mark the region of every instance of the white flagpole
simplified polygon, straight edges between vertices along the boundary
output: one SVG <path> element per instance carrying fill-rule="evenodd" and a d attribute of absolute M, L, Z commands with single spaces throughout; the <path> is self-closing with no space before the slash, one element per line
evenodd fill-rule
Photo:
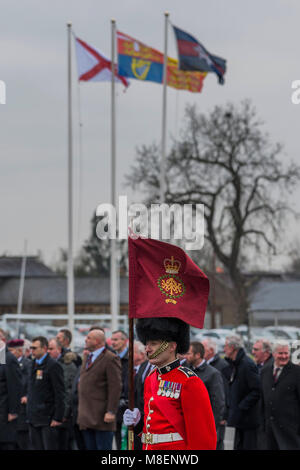
<path fill-rule="evenodd" d="M 25 240 L 24 243 L 24 250 L 21 267 L 20 278 L 19 292 L 18 296 L 17 317 L 17 337 L 19 337 L 20 329 L 20 324 L 22 311 L 23 295 L 24 290 L 25 274 L 26 270 L 27 250 L 27 240 Z"/>
<path fill-rule="evenodd" d="M 74 330 L 74 280 L 73 257 L 73 166 L 72 123 L 72 75 L 71 52 L 72 30 L 72 22 L 67 22 L 68 34 L 68 255 L 67 278 L 67 292 L 68 314 L 68 326 L 73 336 Z"/>
<path fill-rule="evenodd" d="M 113 18 L 111 21 L 111 69 L 112 73 L 111 86 L 111 203 L 116 209 L 116 130 L 115 107 L 115 46 L 116 24 L 115 20 Z M 116 242 L 115 238 L 110 240 L 111 245 L 110 268 L 110 294 L 111 300 L 110 304 L 111 310 L 111 327 L 112 331 L 116 330 L 118 325 L 118 313 L 119 308 L 118 301 L 118 268 L 117 263 Z"/>
<path fill-rule="evenodd" d="M 168 38 L 168 21 L 169 13 L 165 11 L 165 22 L 164 45 L 164 56 L 163 79 L 163 99 L 162 122 L 162 132 L 161 155 L 160 190 L 160 203 L 163 203 L 165 199 L 166 181 L 165 182 L 166 166 L 166 132 L 167 110 L 167 60 Z"/>

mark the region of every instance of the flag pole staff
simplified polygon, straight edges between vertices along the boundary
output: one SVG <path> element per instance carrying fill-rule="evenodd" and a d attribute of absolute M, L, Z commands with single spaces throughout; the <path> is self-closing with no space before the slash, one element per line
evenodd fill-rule
<path fill-rule="evenodd" d="M 111 71 L 112 75 L 111 82 L 111 203 L 114 208 L 116 207 L 116 130 L 115 107 L 115 46 L 116 24 L 115 19 L 111 19 Z M 117 267 L 116 244 L 116 239 L 111 239 L 110 242 L 111 246 L 110 267 L 110 281 L 111 313 L 111 325 L 112 331 L 117 330 L 118 318 L 118 276 Z"/>
<path fill-rule="evenodd" d="M 25 238 L 24 245 L 24 250 L 22 260 L 20 276 L 20 281 L 18 298 L 17 313 L 18 317 L 17 318 L 17 338 L 19 338 L 20 329 L 20 325 L 22 310 L 23 297 L 24 287 L 26 269 L 27 253 L 27 241 Z"/>
<path fill-rule="evenodd" d="M 134 394 L 135 396 L 134 377 L 134 319 L 130 317 L 130 307 L 131 309 L 130 300 L 130 294 L 129 297 L 129 307 L 128 311 L 129 325 L 129 339 L 128 362 L 128 381 L 129 379 L 128 387 L 129 409 L 133 410 L 135 405 Z M 134 450 L 134 426 L 128 426 L 128 450 Z M 128 237 L 133 233 L 132 220 L 131 218 L 128 233 L 129 231 Z M 130 260 L 131 254 L 129 242 L 129 238 L 128 239 L 128 253 L 129 263 L 131 262 Z"/>
<path fill-rule="evenodd" d="M 71 52 L 72 30 L 72 22 L 67 22 L 68 42 L 68 255 L 67 278 L 67 291 L 68 313 L 68 325 L 73 337 L 74 329 L 74 279 L 73 256 L 73 147 L 72 124 L 72 73 Z"/>
<path fill-rule="evenodd" d="M 160 184 L 160 203 L 163 203 L 165 201 L 166 179 L 165 177 L 166 173 L 166 132 L 167 110 L 167 62 L 168 58 L 167 54 L 168 46 L 168 24 L 169 12 L 164 12 L 165 18 L 164 43 L 164 55 L 163 78 L 163 99 L 162 122 L 162 131 L 161 154 L 161 161 Z"/>

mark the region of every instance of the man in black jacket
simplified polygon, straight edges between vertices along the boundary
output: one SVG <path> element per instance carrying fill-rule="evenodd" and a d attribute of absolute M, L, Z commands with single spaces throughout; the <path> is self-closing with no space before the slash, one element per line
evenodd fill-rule
<path fill-rule="evenodd" d="M 139 409 L 141 413 L 142 417 L 144 413 L 144 383 L 145 379 L 153 367 L 150 363 L 146 358 L 145 346 L 139 341 L 134 341 L 134 350 L 133 352 L 134 356 L 133 360 L 134 364 L 134 397 L 135 407 Z M 134 450 L 142 450 L 142 444 L 140 436 L 138 434 L 134 434 Z"/>
<path fill-rule="evenodd" d="M 64 356 L 61 353 L 61 348 L 56 338 L 50 338 L 48 344 L 48 354 L 55 360 L 57 360 L 62 367 L 64 376 L 65 396 L 65 409 L 63 423 L 58 428 L 58 434 L 59 450 L 72 450 L 72 442 L 73 436 L 71 419 L 72 409 L 71 403 L 72 401 L 72 385 L 78 369 L 75 364 L 76 356 L 72 351 L 65 352 Z"/>
<path fill-rule="evenodd" d="M 267 367 L 273 364 L 272 347 L 270 341 L 266 339 L 262 338 L 259 339 L 253 344 L 252 351 L 253 358 L 257 365 L 259 374 Z M 259 450 L 267 450 L 267 442 L 265 430 L 263 412 L 260 412 L 260 425 L 257 431 L 257 445 Z M 262 407 L 262 396 L 259 405 L 261 411 Z"/>
<path fill-rule="evenodd" d="M 21 380 L 21 373 L 19 365 L 15 357 L 10 353 L 5 345 L 6 339 L 5 333 L 0 329 L 0 347 L 5 347 L 5 363 L 0 363 L 0 450 L 13 450 L 16 448 L 17 434 L 17 418 L 19 413 L 20 407 L 21 389 L 22 385 Z"/>
<path fill-rule="evenodd" d="M 65 392 L 63 370 L 60 364 L 49 356 L 48 352 L 48 340 L 44 337 L 40 336 L 33 339 L 31 348 L 33 360 L 28 390 L 28 418 L 30 426 L 30 434 L 32 445 L 35 450 L 58 450 L 57 427 L 61 425 L 64 416 L 65 402 Z"/>
<path fill-rule="evenodd" d="M 190 343 L 190 347 L 186 357 L 190 367 L 204 383 L 207 389 L 209 396 L 215 420 L 215 424 L 217 432 L 224 413 L 225 403 L 225 397 L 224 386 L 222 376 L 218 370 L 207 364 L 204 358 L 204 354 L 205 352 L 203 344 L 200 342 L 195 341 Z"/>
<path fill-rule="evenodd" d="M 229 385 L 229 407 L 227 425 L 235 427 L 234 450 L 253 450 L 257 449 L 257 429 L 259 425 L 259 400 L 261 395 L 260 386 L 260 380 L 256 364 L 247 356 L 242 346 L 243 344 L 241 337 L 237 335 L 233 335 L 226 338 L 224 349 L 226 360 L 232 365 L 232 370 Z"/>
<path fill-rule="evenodd" d="M 28 384 L 32 363 L 32 361 L 24 356 L 23 352 L 24 344 L 24 339 L 16 339 L 8 341 L 7 346 L 9 350 L 16 358 L 18 362 L 21 371 L 22 381 L 22 386 L 20 402 L 20 407 L 19 414 L 17 420 L 17 444 L 19 449 L 24 450 L 30 450 L 29 429 L 27 419 L 27 404 Z"/>
<path fill-rule="evenodd" d="M 225 396 L 225 403 L 224 412 L 217 430 L 217 450 L 224 450 L 225 426 L 228 414 L 229 402 L 229 381 L 231 373 L 231 368 L 228 362 L 220 357 L 220 356 L 217 352 L 217 343 L 211 338 L 207 338 L 202 341 L 205 351 L 204 359 L 206 360 L 207 364 L 217 369 L 221 373 L 223 381 Z"/>
<path fill-rule="evenodd" d="M 117 429 L 115 433 L 116 443 L 117 449 L 120 450 L 121 449 L 122 439 L 121 432 L 123 419 L 123 415 L 125 411 L 128 406 L 128 335 L 122 330 L 117 330 L 112 333 L 111 340 L 111 345 L 113 349 L 119 357 L 121 361 L 122 373 L 122 389 L 118 411 L 117 416 Z"/>
<path fill-rule="evenodd" d="M 252 348 L 252 354 L 257 365 L 259 373 L 263 370 L 262 369 L 273 363 L 272 351 L 272 347 L 270 342 L 268 340 L 264 339 L 258 339 L 254 344 Z"/>
<path fill-rule="evenodd" d="M 273 346 L 273 350 L 274 364 L 264 368 L 261 373 L 262 387 L 262 401 L 268 450 L 300 450 L 300 366 L 292 363 L 290 360 L 290 349 L 287 341 L 279 340 Z"/>
<path fill-rule="evenodd" d="M 66 329 L 62 329 L 57 333 L 56 338 L 58 344 L 61 348 L 61 355 L 62 357 L 67 353 L 71 351 L 70 346 L 72 342 L 72 334 L 70 330 Z M 77 367 L 81 367 L 82 363 L 82 360 L 80 356 L 76 353 L 74 353 L 74 357 L 73 361 L 76 366 Z"/>

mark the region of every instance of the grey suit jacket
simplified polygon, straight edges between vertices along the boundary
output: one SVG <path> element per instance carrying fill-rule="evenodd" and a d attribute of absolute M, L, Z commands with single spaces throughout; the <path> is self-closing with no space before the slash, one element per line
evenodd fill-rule
<path fill-rule="evenodd" d="M 208 391 L 215 420 L 216 429 L 217 428 L 224 415 L 225 403 L 225 393 L 223 380 L 222 375 L 217 369 L 209 365 L 205 362 L 204 364 L 197 368 L 193 368 L 193 370 L 204 383 Z"/>

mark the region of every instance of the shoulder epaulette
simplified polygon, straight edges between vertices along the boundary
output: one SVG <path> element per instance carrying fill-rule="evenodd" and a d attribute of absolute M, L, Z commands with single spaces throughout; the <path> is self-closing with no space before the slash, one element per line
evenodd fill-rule
<path fill-rule="evenodd" d="M 157 367 L 155 367 L 147 374 L 147 378 L 148 377 L 157 370 Z"/>
<path fill-rule="evenodd" d="M 197 378 L 197 374 L 196 374 L 190 369 L 187 367 L 181 366 L 177 368 L 179 369 L 177 370 L 179 370 L 184 373 L 187 377 L 191 377 L 196 376 Z"/>

